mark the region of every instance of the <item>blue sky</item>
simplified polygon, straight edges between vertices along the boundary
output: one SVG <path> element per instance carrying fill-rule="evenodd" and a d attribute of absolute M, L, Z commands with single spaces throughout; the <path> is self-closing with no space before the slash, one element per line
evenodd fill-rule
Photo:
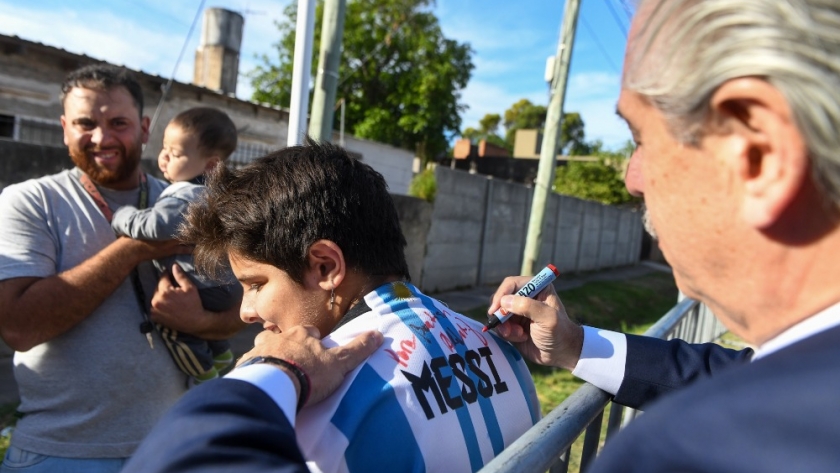
<path fill-rule="evenodd" d="M 0 0 L 0 33 L 27 39 L 167 77 L 172 73 L 200 1 L 144 0 L 78 0 L 71 2 L 56 0 Z M 564 7 L 563 0 L 438 0 L 433 8 L 447 37 L 472 44 L 475 69 L 469 84 L 462 92 L 462 101 L 470 108 L 462 115 L 463 127 L 474 126 L 487 113 L 502 113 L 519 99 L 526 98 L 537 104 L 548 105 L 548 88 L 543 79 L 546 58 L 555 54 Z M 582 113 L 588 139 L 601 139 L 609 147 L 618 147 L 631 136 L 614 112 L 620 84 L 620 72 L 629 21 L 628 0 L 582 0 L 565 109 Z M 291 0 L 208 0 L 204 7 L 221 7 L 245 13 L 245 25 L 240 63 L 240 74 L 252 70 L 260 61 L 257 57 L 263 54 L 273 55 L 271 46 L 279 39 L 273 22 L 283 18 L 283 9 Z M 177 80 L 191 82 L 194 53 L 200 39 L 200 21 L 195 29 L 175 75 Z M 240 75 L 237 97 L 250 98 L 251 88 L 248 79 Z"/>

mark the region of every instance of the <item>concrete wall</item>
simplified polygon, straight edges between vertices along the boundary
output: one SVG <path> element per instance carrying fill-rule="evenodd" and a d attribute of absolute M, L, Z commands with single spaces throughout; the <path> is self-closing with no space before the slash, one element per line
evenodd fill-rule
<path fill-rule="evenodd" d="M 414 197 L 392 194 L 400 221 L 402 231 L 407 241 L 405 256 L 408 264 L 411 280 L 418 284 L 422 279 L 423 266 L 426 253 L 426 242 L 431 224 L 432 212 L 433 208 L 432 204 Z"/>
<path fill-rule="evenodd" d="M 439 166 L 436 170 L 437 190 L 426 246 L 426 253 L 420 285 L 424 290 L 432 292 L 482 284 L 497 284 L 506 276 L 520 274 L 533 190 L 522 185 L 497 180 Z M 548 199 L 538 265 L 553 263 L 563 272 L 591 271 L 638 262 L 642 231 L 640 215 L 632 210 L 604 205 L 552 193 Z"/>
<path fill-rule="evenodd" d="M 362 155 L 362 161 L 369 165 L 383 175 L 391 193 L 396 194 L 407 195 L 413 175 L 412 168 L 414 153 L 406 150 L 380 143 L 366 140 L 351 136 L 345 135 L 345 149 Z M 338 135 L 334 134 L 333 143 L 339 143 Z"/>
<path fill-rule="evenodd" d="M 0 191 L 8 185 L 33 178 L 56 173 L 73 166 L 66 148 L 38 145 L 33 145 L 7 140 L 0 140 Z"/>
<path fill-rule="evenodd" d="M 530 210 L 532 191 L 528 188 L 518 184 L 490 179 L 487 183 L 487 195 L 485 207 L 485 220 L 483 241 L 480 246 L 481 258 L 477 284 L 486 284 L 498 282 L 510 275 L 509 268 L 521 266 L 523 245 L 525 240 Z"/>
<path fill-rule="evenodd" d="M 489 180 L 484 177 L 438 167 L 436 171 L 437 191 L 432 216 L 432 220 L 426 244 L 426 253 L 420 285 L 425 291 L 432 291 L 475 286 L 478 280 L 478 270 L 484 233 L 486 209 L 486 196 Z"/>

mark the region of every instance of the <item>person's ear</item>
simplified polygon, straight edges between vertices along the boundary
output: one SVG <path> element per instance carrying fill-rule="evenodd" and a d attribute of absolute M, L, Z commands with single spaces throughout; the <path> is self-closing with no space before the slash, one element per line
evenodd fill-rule
<path fill-rule="evenodd" d="M 65 115 L 61 115 L 60 117 L 60 121 L 63 131 L 63 139 L 65 146 L 69 146 L 68 131 L 68 125 L 67 120 Z"/>
<path fill-rule="evenodd" d="M 221 162 L 220 158 L 216 155 L 212 155 L 206 160 L 205 167 L 205 172 L 211 171 L 213 169 Z"/>
<path fill-rule="evenodd" d="M 329 240 L 319 240 L 311 245 L 307 253 L 308 269 L 307 273 L 309 282 L 316 284 L 322 289 L 328 291 L 336 289 L 343 281 L 346 275 L 347 268 L 342 249 L 335 243 Z"/>
<path fill-rule="evenodd" d="M 797 126 L 786 98 L 777 88 L 760 78 L 746 77 L 728 81 L 718 88 L 713 95 L 710 103 L 715 124 L 725 137 L 721 143 L 721 151 L 728 161 L 737 190 L 741 196 L 741 215 L 748 225 L 760 229 L 765 229 L 775 224 L 796 198 L 809 174 L 809 153 Z"/>
<path fill-rule="evenodd" d="M 144 144 L 148 142 L 149 135 L 150 129 L 150 120 L 148 116 L 142 116 L 141 119 L 142 141 L 140 142 Z"/>

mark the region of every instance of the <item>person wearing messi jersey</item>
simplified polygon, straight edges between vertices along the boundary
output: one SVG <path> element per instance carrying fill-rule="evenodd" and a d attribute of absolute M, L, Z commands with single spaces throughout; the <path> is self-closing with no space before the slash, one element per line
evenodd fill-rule
<path fill-rule="evenodd" d="M 247 323 L 261 323 L 266 330 L 285 333 L 298 325 L 310 325 L 326 336 L 322 341 L 327 348 L 347 344 L 358 335 L 374 330 L 384 334 L 384 344 L 361 365 L 349 373 L 336 392 L 319 404 L 309 404 L 302 393 L 294 423 L 298 443 L 311 471 L 477 471 L 540 419 L 534 384 L 521 356 L 510 344 L 493 334 L 482 333 L 480 324 L 452 311 L 411 284 L 404 255 L 405 241 L 394 204 L 381 175 L 334 145 L 308 140 L 306 144 L 272 153 L 239 170 L 215 169 L 207 183 L 207 201 L 191 206 L 182 237 L 195 242 L 195 264 L 209 272 L 227 260 L 244 289 L 241 317 Z"/>

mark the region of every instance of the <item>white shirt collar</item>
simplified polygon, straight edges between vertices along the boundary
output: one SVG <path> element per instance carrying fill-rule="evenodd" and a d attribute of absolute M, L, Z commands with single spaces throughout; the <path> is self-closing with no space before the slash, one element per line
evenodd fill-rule
<path fill-rule="evenodd" d="M 840 302 L 839 302 L 791 327 L 774 338 L 766 342 L 755 350 L 752 361 L 759 359 L 818 333 L 840 325 Z"/>

